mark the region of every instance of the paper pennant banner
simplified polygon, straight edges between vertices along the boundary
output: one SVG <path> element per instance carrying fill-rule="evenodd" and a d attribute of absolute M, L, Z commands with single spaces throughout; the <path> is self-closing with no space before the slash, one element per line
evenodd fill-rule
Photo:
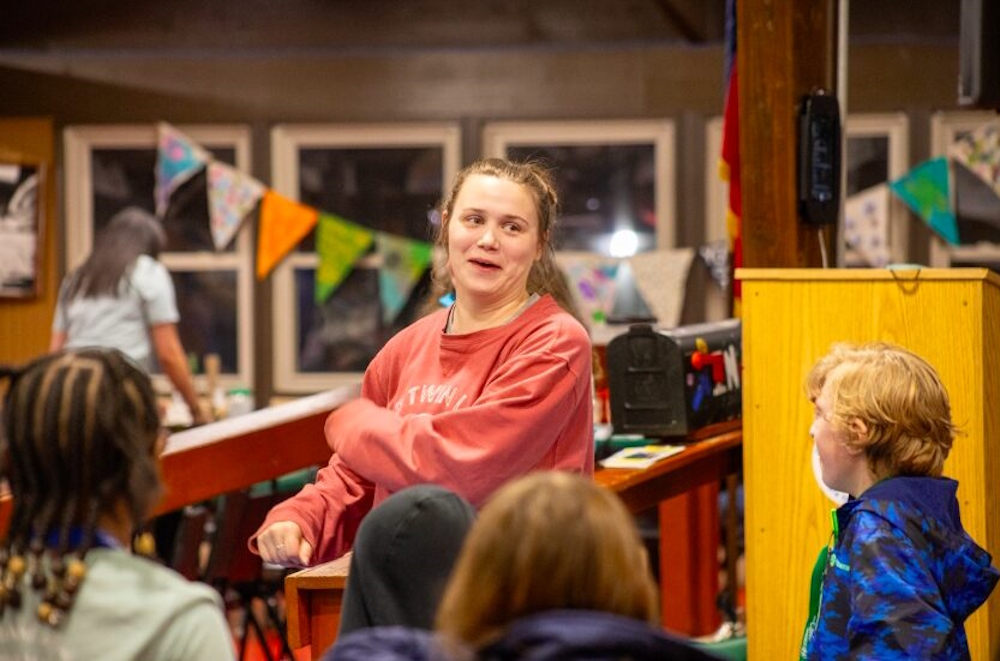
<path fill-rule="evenodd" d="M 162 122 L 157 125 L 158 139 L 158 146 L 155 170 L 155 203 L 157 215 L 162 218 L 166 211 L 171 194 L 182 184 L 203 168 L 212 157 L 209 153 L 171 125 Z"/>
<path fill-rule="evenodd" d="M 223 163 L 212 161 L 207 166 L 209 215 L 211 232 L 216 250 L 223 250 L 231 241 L 240 228 L 242 222 L 264 194 L 265 186 L 255 179 Z"/>
<path fill-rule="evenodd" d="M 719 240 L 704 245 L 699 248 L 699 255 L 708 268 L 712 278 L 722 289 L 726 289 L 730 284 L 731 278 L 731 256 L 728 240 Z"/>
<path fill-rule="evenodd" d="M 588 321 L 597 324 L 604 323 L 610 312 L 615 279 L 620 260 L 591 253 L 566 251 L 557 253 L 556 258 L 557 263 L 568 279 L 578 308 Z"/>
<path fill-rule="evenodd" d="M 298 203 L 282 196 L 269 188 L 263 197 L 258 228 L 258 244 L 256 270 L 258 279 L 263 280 L 277 263 L 301 241 L 318 222 L 318 210 Z"/>
<path fill-rule="evenodd" d="M 850 196 L 845 201 L 844 237 L 848 247 L 864 260 L 868 265 L 879 268 L 884 266 L 889 262 L 888 239 L 889 209 L 889 190 L 887 184 L 882 183 Z"/>
<path fill-rule="evenodd" d="M 939 157 L 924 162 L 914 168 L 910 172 L 889 184 L 892 191 L 928 224 L 934 231 L 951 244 L 955 245 L 959 244 L 959 238 L 956 219 L 950 203 L 949 165 L 946 157 Z"/>
<path fill-rule="evenodd" d="M 413 288 L 432 261 L 433 244 L 385 233 L 379 231 L 376 236 L 376 248 L 382 259 L 382 264 L 379 270 L 379 285 L 383 322 L 390 325 L 408 300 Z"/>
<path fill-rule="evenodd" d="M 1000 197 L 1000 118 L 981 126 L 953 143 L 949 149 L 950 156 L 975 174 L 989 186 Z"/>
<path fill-rule="evenodd" d="M 316 269 L 315 288 L 315 300 L 317 304 L 322 304 L 328 299 L 342 282 L 357 260 L 368 251 L 374 240 L 374 232 L 362 226 L 332 214 L 320 213 L 316 232 L 316 249 L 320 263 Z"/>
<path fill-rule="evenodd" d="M 691 247 L 671 250 L 657 250 L 636 254 L 628 259 L 634 275 L 637 288 L 649 306 L 660 327 L 673 328 L 679 325 L 684 302 L 687 279 L 694 252 Z"/>

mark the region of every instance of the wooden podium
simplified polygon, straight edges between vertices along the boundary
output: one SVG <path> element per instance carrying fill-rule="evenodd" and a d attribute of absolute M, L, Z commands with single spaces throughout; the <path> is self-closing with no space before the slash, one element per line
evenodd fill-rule
<path fill-rule="evenodd" d="M 957 438 L 944 472 L 960 482 L 958 496 L 964 525 L 973 538 L 992 554 L 995 565 L 1000 564 L 1000 492 L 996 476 L 1000 474 L 1000 277 L 985 269 L 924 269 L 908 271 L 838 269 L 740 269 L 735 276 L 742 281 L 744 398 L 743 405 L 747 611 L 749 654 L 753 660 L 796 658 L 807 614 L 810 574 L 819 549 L 829 540 L 831 503 L 818 487 L 811 463 L 812 443 L 808 434 L 813 408 L 805 396 L 804 380 L 809 368 L 837 341 L 888 341 L 904 346 L 926 358 L 938 371 L 950 395 L 953 419 L 964 433 Z M 965 623 L 973 660 L 1000 659 L 1000 593 L 1000 589 Z"/>

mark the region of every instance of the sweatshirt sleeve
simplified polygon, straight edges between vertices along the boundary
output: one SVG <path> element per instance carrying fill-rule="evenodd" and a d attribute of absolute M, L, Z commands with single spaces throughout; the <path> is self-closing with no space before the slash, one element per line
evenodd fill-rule
<path fill-rule="evenodd" d="M 374 486 L 361 478 L 344 465 L 339 456 L 333 455 L 325 468 L 319 469 L 315 483 L 306 485 L 295 495 L 272 508 L 262 524 L 249 540 L 250 549 L 257 553 L 257 536 L 265 529 L 278 521 L 292 521 L 302 529 L 304 539 L 313 546 L 312 565 L 338 558 L 350 549 L 362 518 L 372 507 Z"/>
<path fill-rule="evenodd" d="M 948 614 L 924 553 L 917 549 L 906 532 L 873 513 L 861 511 L 856 513 L 843 547 L 849 549 L 850 593 L 851 610 L 848 628 L 852 658 L 865 659 L 908 658 L 937 658 L 947 647 L 955 626 Z M 833 565 L 829 571 L 845 571 Z"/>
<path fill-rule="evenodd" d="M 591 354 L 589 339 L 583 329 L 563 323 L 556 333 L 531 335 L 498 367 L 476 401 L 466 407 L 432 415 L 400 415 L 384 407 L 385 403 L 362 398 L 351 402 L 330 414 L 325 427 L 328 441 L 347 466 L 369 480 L 394 491 L 418 482 L 433 482 L 456 490 L 474 503 L 480 503 L 502 483 L 535 468 L 557 441 L 586 445 L 586 452 L 592 452 L 591 438 L 571 439 L 560 438 L 572 416 L 590 395 Z"/>

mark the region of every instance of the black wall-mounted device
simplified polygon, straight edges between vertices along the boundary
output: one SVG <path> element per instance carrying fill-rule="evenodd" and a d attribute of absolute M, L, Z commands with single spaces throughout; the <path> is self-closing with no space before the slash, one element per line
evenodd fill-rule
<path fill-rule="evenodd" d="M 798 190 L 799 212 L 804 221 L 818 225 L 836 223 L 838 218 L 840 201 L 841 171 L 841 128 L 839 106 L 835 97 L 820 90 L 807 96 L 803 102 L 800 115 L 798 142 Z"/>

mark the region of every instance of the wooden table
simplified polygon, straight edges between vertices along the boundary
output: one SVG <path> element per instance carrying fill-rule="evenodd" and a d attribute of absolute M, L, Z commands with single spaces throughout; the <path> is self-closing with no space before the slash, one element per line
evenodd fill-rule
<path fill-rule="evenodd" d="M 739 472 L 742 464 L 742 430 L 736 429 L 690 443 L 683 451 L 645 469 L 597 469 L 594 477 L 598 483 L 616 492 L 633 513 L 642 512 L 666 500 L 707 484 L 716 484 L 723 479 Z M 339 625 L 343 593 L 349 565 L 349 555 L 336 560 L 290 574 L 285 579 L 285 596 L 287 608 L 287 632 L 292 649 L 310 645 L 312 658 L 317 659 L 334 643 Z M 727 543 L 731 548 L 734 543 L 734 521 L 727 523 Z M 729 585 L 734 585 L 734 569 L 730 568 Z"/>

